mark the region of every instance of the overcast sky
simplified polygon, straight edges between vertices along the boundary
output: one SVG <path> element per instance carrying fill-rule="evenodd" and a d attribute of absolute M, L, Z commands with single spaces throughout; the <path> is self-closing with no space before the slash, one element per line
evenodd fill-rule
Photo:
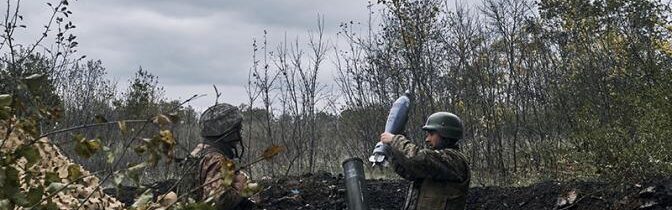
<path fill-rule="evenodd" d="M 273 47 L 287 35 L 291 40 L 297 37 L 307 41 L 308 30 L 315 30 L 318 13 L 324 16 L 325 34 L 331 42 L 335 42 L 339 23 L 347 21 L 364 21 L 368 19 L 366 1 L 360 0 L 171 0 L 115 0 L 111 1 L 95 0 L 71 1 L 72 21 L 77 27 L 74 32 L 79 38 L 79 52 L 89 59 L 100 59 L 107 70 L 111 80 L 118 81 L 120 87 L 126 87 L 129 80 L 140 66 L 158 77 L 161 85 L 165 88 L 166 96 L 171 99 L 185 99 L 195 94 L 208 94 L 189 104 L 201 110 L 214 103 L 214 83 L 223 93 L 219 101 L 235 104 L 244 103 L 246 97 L 244 88 L 249 70 L 252 64 L 252 39 L 262 39 L 264 29 L 268 31 L 269 41 Z M 49 17 L 49 9 L 44 1 L 36 0 L 23 1 L 21 6 L 25 21 L 31 31 L 21 34 L 20 40 L 36 40 L 39 35 L 35 30 L 43 25 Z M 319 80 L 330 82 L 333 74 L 325 70 Z M 324 69 L 334 69 L 332 62 L 324 62 Z"/>

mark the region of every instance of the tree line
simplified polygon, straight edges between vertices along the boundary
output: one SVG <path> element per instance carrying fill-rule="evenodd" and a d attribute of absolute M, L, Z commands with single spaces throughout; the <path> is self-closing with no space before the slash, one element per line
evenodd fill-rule
<path fill-rule="evenodd" d="M 672 148 L 669 142 L 671 105 L 669 88 L 672 83 L 670 34 L 670 7 L 663 2 L 642 0 L 601 1 L 565 1 L 485 0 L 475 6 L 451 5 L 449 1 L 433 0 L 401 1 L 379 1 L 369 6 L 372 18 L 381 20 L 366 23 L 348 22 L 341 24 L 340 37 L 346 40 L 346 45 L 328 49 L 330 62 L 335 65 L 337 90 L 329 90 L 308 76 L 324 69 L 320 42 L 311 38 L 303 49 L 298 40 L 281 42 L 272 52 L 265 40 L 262 45 L 263 59 L 258 57 L 255 43 L 255 61 L 249 82 L 250 96 L 249 111 L 256 101 L 265 106 L 260 114 L 266 123 L 250 130 L 266 132 L 264 137 L 248 133 L 249 143 L 282 141 L 292 149 L 285 158 L 264 167 L 272 170 L 278 167 L 299 172 L 320 170 L 337 171 L 341 159 L 352 156 L 366 158 L 382 130 L 389 105 L 408 89 L 413 95 L 413 103 L 406 133 L 422 145 L 425 134 L 419 129 L 427 116 L 436 111 L 451 111 L 462 117 L 466 126 L 466 134 L 461 146 L 470 162 L 475 184 L 517 184 L 544 179 L 568 179 L 602 177 L 616 180 L 633 179 L 669 174 L 672 164 L 667 154 Z M 316 99 L 328 104 L 324 109 L 324 117 L 319 117 L 315 111 Z M 342 103 L 334 103 L 334 95 L 339 95 Z"/>

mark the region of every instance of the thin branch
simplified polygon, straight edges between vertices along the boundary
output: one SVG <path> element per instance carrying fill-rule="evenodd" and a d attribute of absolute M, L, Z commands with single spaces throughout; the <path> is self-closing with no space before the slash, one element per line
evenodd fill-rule
<path fill-rule="evenodd" d="M 219 104 L 218 103 L 218 100 L 221 95 L 221 94 L 218 90 L 216 86 L 216 85 L 213 84 L 213 88 L 214 88 L 216 94 L 215 105 Z"/>
<path fill-rule="evenodd" d="M 65 132 L 82 129 L 93 127 L 106 126 L 104 125 L 115 124 L 120 122 L 131 123 L 138 123 L 150 121 L 152 120 L 118 120 L 116 121 L 112 121 L 101 123 L 89 124 L 83 125 L 57 130 L 47 133 L 43 134 L 39 137 L 36 139 L 39 139 L 52 135 Z"/>
<path fill-rule="evenodd" d="M 100 189 L 101 184 L 107 181 L 111 176 L 115 170 L 119 165 L 121 161 L 126 154 L 131 145 L 140 134 L 147 126 L 150 121 L 151 123 L 151 119 L 148 119 L 142 126 L 128 142 L 128 143 L 124 145 L 122 152 L 122 153 L 117 160 L 116 160 L 111 169 L 112 172 L 107 174 L 94 191 L 85 198 L 76 209 L 77 209 L 81 208 L 86 201 L 94 194 L 94 192 Z M 179 104 L 174 107 L 169 111 L 167 112 L 173 112 L 177 109 L 181 107 L 185 104 L 193 100 L 202 96 L 204 95 L 193 95 L 193 96 Z"/>
<path fill-rule="evenodd" d="M 44 31 L 42 34 L 42 35 L 32 46 L 26 53 L 27 56 L 21 59 L 20 61 L 21 61 L 26 58 L 34 51 L 37 46 L 39 46 L 42 41 L 47 37 L 47 33 L 49 32 L 52 25 L 56 16 L 56 15 L 63 4 L 63 1 L 59 1 L 59 4 L 55 7 L 53 7 L 53 13 L 52 13 L 48 23 L 45 27 Z"/>

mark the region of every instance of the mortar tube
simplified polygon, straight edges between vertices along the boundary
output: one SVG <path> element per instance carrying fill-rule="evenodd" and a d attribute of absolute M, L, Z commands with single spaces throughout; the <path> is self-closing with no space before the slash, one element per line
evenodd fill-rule
<path fill-rule="evenodd" d="M 342 166 L 344 170 L 345 183 L 346 187 L 346 195 L 348 202 L 348 210 L 369 210 L 366 197 L 368 196 L 366 189 L 366 183 L 363 165 L 363 161 L 359 158 L 350 158 L 343 161 Z"/>

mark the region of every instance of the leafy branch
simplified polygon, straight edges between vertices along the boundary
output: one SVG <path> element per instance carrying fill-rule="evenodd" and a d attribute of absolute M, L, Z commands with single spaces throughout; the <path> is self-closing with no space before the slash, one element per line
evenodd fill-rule
<path fill-rule="evenodd" d="M 95 189 L 94 192 L 100 189 L 100 184 L 104 183 L 111 177 L 114 172 L 115 168 L 117 168 L 121 162 L 121 161 L 126 154 L 132 143 L 133 144 L 142 131 L 146 128 L 149 122 L 154 122 L 158 124 L 165 123 L 164 119 L 165 120 L 169 118 L 162 115 L 158 115 L 157 117 L 151 118 L 147 120 L 143 123 L 141 128 L 131 137 L 128 143 L 124 144 L 122 152 L 120 156 L 116 160 L 111 169 L 112 169 L 110 173 L 106 174 L 106 175 Z M 181 107 L 185 104 L 200 96 L 198 95 L 193 95 L 193 96 L 185 100 L 174 107 L 168 112 L 173 112 L 177 109 Z M 85 202 L 89 200 L 94 193 L 91 193 L 82 201 L 76 209 L 81 208 Z"/>
<path fill-rule="evenodd" d="M 229 189 L 233 183 L 234 176 L 241 170 L 251 166 L 261 161 L 265 160 L 269 160 L 276 156 L 285 150 L 284 147 L 277 145 L 272 145 L 265 149 L 261 156 L 255 160 L 251 162 L 238 167 L 230 161 L 226 162 L 220 162 L 220 167 L 223 169 L 220 172 L 222 176 L 204 183 L 189 191 L 189 192 L 179 196 L 177 200 L 182 200 L 187 196 L 201 189 L 206 186 L 221 180 L 224 181 L 224 188 L 219 189 L 220 192 Z M 248 188 L 256 188 L 259 186 L 254 183 L 248 183 L 243 187 L 255 192 L 257 189 L 250 189 Z M 177 203 L 176 201 L 165 209 L 168 209 Z M 239 190 L 243 191 L 246 189 L 241 189 Z M 217 193 L 212 194 L 216 195 Z"/>

